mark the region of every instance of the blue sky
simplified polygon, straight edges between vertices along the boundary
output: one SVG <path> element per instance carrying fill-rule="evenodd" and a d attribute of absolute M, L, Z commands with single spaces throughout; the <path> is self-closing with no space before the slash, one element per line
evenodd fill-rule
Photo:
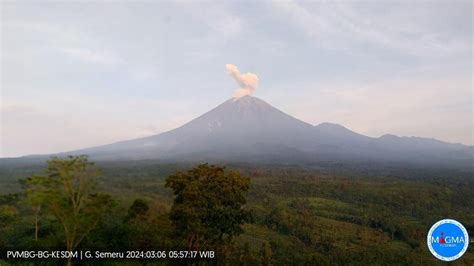
<path fill-rule="evenodd" d="M 243 72 L 255 73 L 259 79 L 259 86 L 253 94 L 287 113 L 312 124 L 327 122 L 339 123 L 357 132 L 375 137 L 388 133 L 404 136 L 421 136 L 472 145 L 474 121 L 473 104 L 473 4 L 469 1 L 399 1 L 346 1 L 342 2 L 292 1 L 262 1 L 96 2 L 35 2 L 1 1 L 1 146 L 0 157 L 65 151 L 156 134 L 179 126 L 227 100 L 238 86 L 226 73 L 225 64 L 234 64 Z"/>

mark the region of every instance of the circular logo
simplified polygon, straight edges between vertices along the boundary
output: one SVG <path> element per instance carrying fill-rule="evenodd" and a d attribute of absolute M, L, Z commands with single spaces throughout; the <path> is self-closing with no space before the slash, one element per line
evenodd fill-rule
<path fill-rule="evenodd" d="M 463 225 L 457 221 L 452 219 L 443 219 L 434 224 L 430 229 L 428 233 L 427 240 L 428 247 L 431 253 L 437 258 L 444 261 L 453 261 L 461 257 L 466 251 L 468 247 L 469 243 L 469 236 L 467 231 Z"/>

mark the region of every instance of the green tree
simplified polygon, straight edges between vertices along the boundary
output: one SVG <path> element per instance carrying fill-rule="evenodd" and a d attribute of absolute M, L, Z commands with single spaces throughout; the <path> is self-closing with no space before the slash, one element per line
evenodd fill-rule
<path fill-rule="evenodd" d="M 110 196 L 102 193 L 95 193 L 95 189 L 96 179 L 99 174 L 99 172 L 92 162 L 89 162 L 87 156 L 70 156 L 63 159 L 55 157 L 48 161 L 48 165 L 45 175 L 36 175 L 26 180 L 26 191 L 32 205 L 41 206 L 46 206 L 52 213 L 59 222 L 63 231 L 67 250 L 74 251 L 82 241 L 97 225 L 101 218 L 112 206 L 113 202 Z M 72 262 L 68 260 L 68 266 Z"/>
<path fill-rule="evenodd" d="M 244 209 L 246 202 L 245 194 L 249 188 L 250 183 L 250 179 L 246 177 L 242 177 L 239 173 L 232 171 L 227 171 L 222 167 L 206 164 L 202 164 L 186 172 L 179 172 L 168 177 L 166 181 L 166 187 L 172 188 L 175 196 L 170 215 L 171 220 L 177 233 L 184 237 L 188 250 L 198 250 L 202 247 L 212 245 L 230 243 L 233 237 L 239 234 L 243 231 L 241 225 L 250 221 L 251 216 L 248 210 Z"/>
<path fill-rule="evenodd" d="M 25 200 L 27 204 L 31 206 L 31 209 L 33 213 L 34 221 L 34 237 L 35 241 L 38 241 L 39 235 L 39 224 L 41 216 L 41 210 L 48 197 L 51 193 L 47 185 L 49 181 L 48 177 L 42 176 L 35 176 L 20 180 L 20 183 L 25 190 L 26 197 Z"/>
<path fill-rule="evenodd" d="M 141 199 L 136 199 L 132 204 L 129 209 L 127 215 L 125 219 L 127 221 L 131 219 L 133 219 L 137 217 L 146 215 L 149 209 L 149 205 L 148 204 L 145 200 Z"/>
<path fill-rule="evenodd" d="M 125 235 L 127 239 L 127 243 L 126 248 L 134 250 L 152 250 L 157 247 L 164 248 L 171 247 L 173 239 L 169 237 L 172 230 L 171 222 L 168 218 L 168 212 L 159 203 L 147 200 L 137 199 L 131 205 L 123 222 L 123 235 Z"/>

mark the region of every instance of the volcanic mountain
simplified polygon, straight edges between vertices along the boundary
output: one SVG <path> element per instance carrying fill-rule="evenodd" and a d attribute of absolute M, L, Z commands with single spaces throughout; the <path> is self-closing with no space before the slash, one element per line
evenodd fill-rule
<path fill-rule="evenodd" d="M 61 154 L 86 154 L 97 160 L 134 159 L 197 160 L 292 162 L 341 161 L 365 161 L 427 163 L 470 166 L 474 159 L 474 147 L 447 143 L 431 139 L 412 137 L 399 137 L 392 135 L 385 135 L 379 138 L 373 138 L 358 134 L 340 125 L 325 123 L 315 126 L 297 119 L 277 109 L 260 99 L 252 96 L 245 96 L 240 98 L 231 98 L 210 111 L 178 128 L 153 136 L 70 152 Z"/>
<path fill-rule="evenodd" d="M 83 153 L 104 158 L 128 157 L 139 158 L 190 158 L 197 157 L 205 159 L 214 158 L 226 159 L 245 158 L 257 155 L 272 155 L 282 150 L 293 149 L 305 150 L 311 148 L 307 146 L 313 139 L 313 126 L 288 115 L 256 97 L 246 96 L 239 98 L 232 98 L 208 112 L 176 129 L 153 136 L 82 150 L 73 153 Z"/>

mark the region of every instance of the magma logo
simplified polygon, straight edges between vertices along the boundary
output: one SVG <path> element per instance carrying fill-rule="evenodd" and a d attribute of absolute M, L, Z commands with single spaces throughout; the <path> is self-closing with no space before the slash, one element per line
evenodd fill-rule
<path fill-rule="evenodd" d="M 444 261 L 452 261 L 457 259 L 461 257 L 466 251 L 468 247 L 469 243 L 469 236 L 466 230 L 462 224 L 455 220 L 449 219 L 446 219 L 439 221 L 432 226 L 428 233 L 427 240 L 428 247 L 431 253 L 437 258 Z"/>

